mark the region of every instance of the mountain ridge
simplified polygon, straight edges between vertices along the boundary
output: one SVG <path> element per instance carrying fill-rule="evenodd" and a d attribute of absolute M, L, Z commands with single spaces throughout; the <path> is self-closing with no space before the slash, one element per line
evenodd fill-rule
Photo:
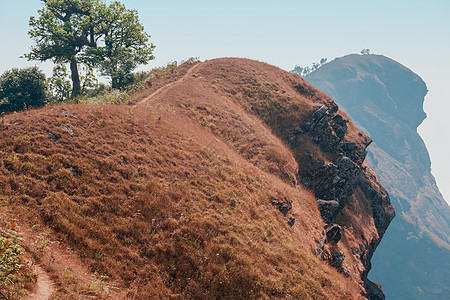
<path fill-rule="evenodd" d="M 3 116 L 0 134 L 1 150 L 0 172 L 1 198 L 9 217 L 19 224 L 28 223 L 40 235 L 48 231 L 50 240 L 71 248 L 90 270 L 108 278 L 108 284 L 118 286 L 129 298 L 261 298 L 310 297 L 326 299 L 384 298 L 380 287 L 367 279 L 371 257 L 394 214 L 388 195 L 374 175 L 363 162 L 370 139 L 358 130 L 330 98 L 297 76 L 266 64 L 244 59 L 225 58 L 198 63 L 188 63 L 163 75 L 163 83 L 152 85 L 130 105 L 66 105 L 49 107 Z M 60 287 L 57 291 L 61 297 L 78 297 L 87 291 L 79 288 L 81 279 L 65 270 L 53 270 L 52 276 Z M 51 251 L 51 246 L 39 248 L 40 241 L 31 241 L 31 255 L 38 258 Z M 320 189 L 319 181 L 324 185 L 333 185 L 337 186 L 328 193 Z M 52 269 L 52 260 L 43 260 L 45 269 Z"/>

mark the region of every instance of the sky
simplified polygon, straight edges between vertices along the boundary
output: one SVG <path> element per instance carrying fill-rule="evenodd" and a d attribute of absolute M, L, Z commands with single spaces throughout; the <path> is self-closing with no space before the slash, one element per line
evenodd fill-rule
<path fill-rule="evenodd" d="M 405 1 L 380 0 L 376 1 L 332 0 L 260 1 L 246 0 L 213 1 L 209 0 L 178 1 L 121 0 L 126 6 L 137 10 L 141 21 L 156 47 L 154 53 L 156 58 L 142 69 L 149 69 L 175 61 L 181 61 L 190 57 L 198 57 L 203 60 L 221 57 L 242 57 L 266 62 L 286 70 L 292 70 L 295 65 L 305 66 L 324 58 L 331 59 L 353 53 L 358 53 L 366 47 L 373 53 L 385 55 L 401 63 L 419 75 L 426 82 L 429 92 L 425 99 L 424 108 L 428 116 L 418 130 L 427 145 L 432 161 L 432 172 L 445 199 L 450 202 L 450 99 L 448 89 L 450 81 L 450 0 Z M 0 73 L 12 68 L 37 65 L 50 75 L 52 63 L 28 62 L 20 56 L 29 51 L 32 41 L 27 35 L 29 17 L 36 14 L 42 3 L 38 0 L 18 0 L 10 1 L 0 0 Z"/>

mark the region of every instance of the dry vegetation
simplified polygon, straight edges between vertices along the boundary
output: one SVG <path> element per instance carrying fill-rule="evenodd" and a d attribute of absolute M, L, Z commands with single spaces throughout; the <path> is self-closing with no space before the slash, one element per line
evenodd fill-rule
<path fill-rule="evenodd" d="M 36 279 L 24 258 L 24 251 L 22 245 L 22 239 L 15 222 L 13 221 L 7 221 L 5 215 L 1 214 L 0 217 L 0 299 L 18 299 L 24 296 L 27 291 L 31 289 Z"/>
<path fill-rule="evenodd" d="M 331 101 L 322 94 L 312 95 L 308 85 L 301 96 L 295 86 L 302 83 L 300 78 L 264 64 L 242 60 L 225 60 L 197 64 L 192 62 L 177 67 L 168 75 L 155 76 L 146 90 L 136 95 L 132 105 L 67 105 L 50 107 L 2 117 L 0 128 L 0 201 L 2 212 L 30 230 L 28 249 L 36 260 L 42 262 L 58 286 L 53 298 L 75 298 L 83 296 L 143 299 L 254 299 L 267 298 L 324 299 L 350 299 L 359 297 L 359 286 L 314 256 L 316 244 L 323 234 L 323 224 L 312 193 L 294 184 L 299 166 L 283 140 L 318 103 Z M 53 265 L 50 253 L 55 247 L 72 249 L 95 276 L 89 285 L 82 275 L 73 275 L 69 268 Z M 293 205 L 292 215 L 297 219 L 295 225 L 290 228 L 282 215 L 271 203 L 272 199 L 289 200 Z M 150 98 L 145 98 L 159 88 L 177 80 L 175 84 Z"/>

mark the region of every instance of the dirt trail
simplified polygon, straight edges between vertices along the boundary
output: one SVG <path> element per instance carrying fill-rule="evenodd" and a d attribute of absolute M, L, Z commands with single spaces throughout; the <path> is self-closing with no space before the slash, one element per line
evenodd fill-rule
<path fill-rule="evenodd" d="M 31 263 L 32 272 L 36 275 L 36 284 L 33 292 L 23 298 L 27 300 L 34 300 L 49 299 L 52 294 L 61 287 L 67 290 L 66 299 L 78 299 L 82 292 L 88 295 L 95 293 L 107 299 L 126 299 L 126 293 L 116 288 L 113 283 L 104 283 L 92 286 L 92 284 L 99 281 L 99 278 L 93 274 L 76 253 L 69 249 L 63 244 L 55 242 L 50 236 L 34 231 L 24 222 L 22 222 L 22 230 L 24 241 L 24 248 L 27 253 L 27 260 L 31 262 L 36 261 L 32 258 L 33 254 L 38 256 L 40 263 Z M 44 241 L 48 243 L 41 250 L 36 247 Z M 50 273 L 46 271 L 47 266 L 52 270 Z M 104 291 L 103 287 L 107 288 Z"/>
<path fill-rule="evenodd" d="M 188 77 L 192 75 L 192 73 L 203 63 L 201 62 L 196 63 L 196 64 L 189 68 L 187 72 L 182 77 L 177 80 L 167 84 L 159 88 L 151 94 L 135 104 L 131 107 L 136 107 L 141 105 L 147 102 L 157 95 L 167 90 L 171 87 L 180 83 L 184 82 Z"/>
<path fill-rule="evenodd" d="M 50 278 L 47 273 L 43 268 L 38 265 L 33 265 L 33 272 L 36 276 L 37 277 L 36 288 L 35 292 L 25 297 L 26 300 L 40 300 L 49 299 L 51 295 L 55 289 L 53 281 Z"/>
<path fill-rule="evenodd" d="M 76 279 L 81 280 L 82 284 L 87 285 L 93 280 L 88 271 L 83 268 L 78 260 L 61 250 L 59 247 L 53 246 L 51 258 L 44 259 L 52 261 L 52 264 L 68 270 L 75 275 Z M 37 279 L 34 292 L 24 297 L 25 300 L 40 300 L 49 299 L 55 289 L 56 284 L 52 280 L 44 268 L 37 264 L 33 264 L 32 269 Z M 174 81 L 159 88 L 151 94 L 135 104 L 133 107 L 138 107 L 141 105 L 146 104 L 156 96 L 161 94 L 168 90 L 169 88 L 181 83 L 191 76 L 201 63 L 201 62 L 190 67 L 182 77 Z M 120 291 L 113 291 L 107 296 L 117 299 L 124 299 L 125 295 L 121 294 Z M 28 247 L 34 248 L 30 244 Z"/>

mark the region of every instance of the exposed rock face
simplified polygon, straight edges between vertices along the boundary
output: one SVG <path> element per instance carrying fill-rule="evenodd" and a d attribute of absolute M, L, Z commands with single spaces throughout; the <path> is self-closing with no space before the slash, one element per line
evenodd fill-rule
<path fill-rule="evenodd" d="M 307 81 L 330 95 L 350 116 L 359 125 L 365 129 L 373 139 L 374 143 L 369 149 L 368 164 L 377 174 L 384 187 L 388 190 L 398 215 L 390 227 L 381 245 L 374 258 L 374 269 L 370 276 L 381 283 L 388 297 L 394 299 L 421 299 L 448 298 L 450 279 L 450 209 L 440 194 L 430 170 L 430 159 L 424 143 L 417 132 L 417 128 L 426 116 L 422 108 L 427 89 L 422 79 L 411 71 L 393 60 L 379 55 L 348 55 L 331 62 L 305 77 Z M 365 194 L 379 199 L 373 202 L 374 206 L 385 201 L 383 193 L 373 187 L 365 174 L 362 178 L 360 185 Z M 385 228 L 385 219 L 374 216 L 378 230 Z M 358 156 L 363 157 L 365 153 L 361 150 L 355 150 Z M 345 149 L 354 149 L 354 145 L 346 145 Z M 379 212 L 381 207 L 374 207 L 374 213 Z M 356 159 L 346 154 L 354 161 Z"/>
<path fill-rule="evenodd" d="M 300 179 L 303 184 L 314 191 L 317 203 L 322 216 L 328 227 L 320 250 L 322 257 L 348 277 L 350 273 L 342 266 L 346 256 L 338 249 L 337 245 L 345 233 L 341 226 L 349 225 L 337 219 L 339 215 L 350 215 L 349 211 L 342 212 L 355 192 L 356 188 L 359 187 L 370 204 L 377 235 L 373 236 L 360 254 L 356 255 L 360 260 L 364 268 L 362 272 L 362 279 L 365 283 L 366 289 L 366 296 L 371 299 L 380 299 L 384 297 L 379 285 L 371 283 L 366 277 L 371 267 L 370 260 L 389 224 L 396 214 L 390 202 L 388 194 L 378 182 L 372 171 L 364 166 L 363 162 L 367 153 L 366 148 L 371 142 L 370 138 L 359 132 L 359 142 L 345 141 L 348 120 L 337 112 L 336 106 L 332 106 L 330 110 L 324 104 L 315 110 L 301 126 L 301 131 L 291 132 L 288 137 L 288 142 L 295 143 L 295 135 L 306 134 L 312 142 L 319 146 L 321 150 L 330 154 L 328 162 L 315 156 L 313 151 L 307 150 L 306 157 L 310 167 L 299 170 Z"/>
<path fill-rule="evenodd" d="M 275 199 L 272 200 L 272 205 L 276 206 L 285 218 L 289 226 L 292 227 L 295 223 L 295 219 L 293 216 L 289 216 L 287 215 L 288 213 L 292 208 L 292 203 L 286 199 L 283 201 L 279 201 Z"/>
<path fill-rule="evenodd" d="M 340 143 L 343 139 L 347 130 L 346 121 L 343 117 L 334 111 L 335 105 L 330 112 L 324 104 L 312 113 L 308 120 L 303 124 L 301 126 L 302 131 L 308 134 L 315 143 L 320 146 L 322 150 L 329 152 L 336 152 Z"/>
<path fill-rule="evenodd" d="M 322 217 L 326 220 L 329 221 L 332 219 L 339 206 L 339 202 L 335 200 L 323 200 L 318 198 L 316 201 L 317 201 L 318 207 Z"/>
<path fill-rule="evenodd" d="M 385 189 L 380 186 L 374 184 L 375 176 L 376 175 L 369 171 L 362 174 L 360 181 L 360 186 L 365 194 L 368 198 L 373 200 L 371 203 L 374 216 L 375 225 L 380 235 L 384 235 L 385 232 L 391 221 L 394 216 L 394 212 L 391 208 L 391 204 L 390 199 Z"/>
<path fill-rule="evenodd" d="M 383 234 L 395 214 L 390 205 L 389 198 L 385 190 L 379 186 L 374 186 L 373 182 L 377 182 L 375 176 L 368 174 L 362 164 L 367 153 L 365 149 L 372 140 L 366 136 L 361 144 L 347 141 L 343 142 L 347 129 L 346 125 L 347 121 L 340 115 L 330 113 L 325 106 L 320 106 L 301 127 L 304 133 L 308 134 L 313 142 L 320 146 L 322 150 L 335 153 L 341 151 L 332 162 L 326 163 L 315 159 L 313 154 L 308 155 L 312 168 L 308 170 L 299 170 L 301 179 L 305 186 L 314 190 L 320 210 L 324 219 L 328 222 L 332 222 L 354 193 L 356 187 L 360 185 L 368 198 L 375 199 L 372 207 L 378 215 L 375 223 L 379 232 Z"/>
<path fill-rule="evenodd" d="M 339 225 L 335 224 L 328 229 L 328 230 L 326 234 L 326 238 L 327 242 L 335 244 L 337 244 L 340 240 L 342 236 L 342 229 Z"/>

